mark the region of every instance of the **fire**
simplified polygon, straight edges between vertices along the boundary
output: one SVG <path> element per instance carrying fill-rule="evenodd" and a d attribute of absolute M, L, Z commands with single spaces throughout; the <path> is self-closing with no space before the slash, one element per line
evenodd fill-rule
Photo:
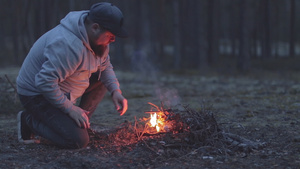
<path fill-rule="evenodd" d="M 157 113 L 153 113 L 155 114 L 150 114 L 150 121 L 151 127 L 155 127 L 157 132 L 160 132 L 160 128 L 162 128 L 159 126 L 163 125 L 163 123 L 161 119 L 159 118 L 158 117 Z"/>
<path fill-rule="evenodd" d="M 154 114 L 150 114 L 150 121 L 151 127 L 155 127 L 157 124 L 157 115 L 155 112 Z"/>
<path fill-rule="evenodd" d="M 161 132 L 166 131 L 168 124 L 167 126 L 166 119 L 166 114 L 164 114 L 168 112 L 164 112 L 164 110 L 159 108 L 159 107 L 151 103 L 148 104 L 152 105 L 155 109 L 156 107 L 156 111 L 151 111 L 146 113 L 150 113 L 150 119 L 148 123 L 149 126 L 153 128 L 155 127 L 155 128 L 157 132 Z"/>

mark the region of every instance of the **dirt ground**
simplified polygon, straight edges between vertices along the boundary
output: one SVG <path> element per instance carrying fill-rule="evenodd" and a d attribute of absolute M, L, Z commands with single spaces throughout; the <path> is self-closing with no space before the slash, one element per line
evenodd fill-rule
<path fill-rule="evenodd" d="M 204 105 L 211 105 L 216 119 L 222 131 L 236 134 L 252 141 L 267 143 L 265 147 L 247 152 L 238 152 L 231 154 L 217 153 L 208 149 L 203 151 L 202 147 L 192 148 L 172 148 L 167 156 L 156 149 L 159 138 L 151 137 L 152 141 L 158 141 L 148 145 L 146 140 L 150 140 L 146 136 L 133 144 L 116 145 L 112 142 L 113 151 L 101 144 L 101 140 L 91 142 L 87 148 L 76 150 L 59 149 L 50 143 L 32 144 L 27 145 L 18 143 L 17 138 L 17 125 L 16 118 L 17 112 L 21 109 L 19 103 L 15 99 L 14 90 L 8 82 L 4 74 L 13 82 L 18 70 L 17 68 L 8 68 L 0 71 L 1 77 L 1 90 L 0 133 L 0 162 L 0 168 L 167 168 L 229 168 L 300 168 L 300 89 L 300 73 L 294 72 L 273 72 L 259 71 L 253 74 L 241 75 L 237 74 L 232 75 L 217 73 L 207 73 L 198 74 L 194 72 L 178 73 L 159 73 L 147 74 L 127 72 L 116 72 L 119 79 L 124 96 L 128 99 L 129 107 L 127 113 L 123 116 L 118 116 L 108 94 L 98 107 L 91 120 L 92 129 L 98 131 L 115 128 L 126 122 L 132 122 L 135 118 L 139 119 L 148 116 L 145 112 L 150 110 L 149 102 L 160 105 L 161 101 L 167 106 L 171 107 L 178 104 L 187 105 L 192 109 L 199 110 Z"/>

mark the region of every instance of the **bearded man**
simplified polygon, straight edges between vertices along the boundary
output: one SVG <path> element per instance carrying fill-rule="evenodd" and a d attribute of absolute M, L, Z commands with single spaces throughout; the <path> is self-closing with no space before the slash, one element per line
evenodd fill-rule
<path fill-rule="evenodd" d="M 43 35 L 35 42 L 24 61 L 17 78 L 17 90 L 21 102 L 26 110 L 18 112 L 18 138 L 20 142 L 27 142 L 33 139 L 33 135 L 38 135 L 54 143 L 60 147 L 67 148 L 81 148 L 86 147 L 89 141 L 89 137 L 87 129 L 90 127 L 89 119 L 106 92 L 110 92 L 117 111 L 122 115 L 126 112 L 128 106 L 127 101 L 123 96 L 117 79 L 110 61 L 109 50 L 109 44 L 115 41 L 116 36 L 124 38 L 128 36 L 123 27 L 123 15 L 119 8 L 107 2 L 103 2 L 92 5 L 90 10 L 69 12 L 60 22 L 60 24 Z M 80 99 L 80 103 L 76 106 L 76 101 Z"/>

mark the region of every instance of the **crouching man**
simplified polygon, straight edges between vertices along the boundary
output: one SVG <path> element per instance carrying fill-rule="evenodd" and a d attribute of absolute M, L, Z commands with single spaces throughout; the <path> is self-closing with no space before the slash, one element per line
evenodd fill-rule
<path fill-rule="evenodd" d="M 88 145 L 89 137 L 87 130 L 90 126 L 89 119 L 104 96 L 107 90 L 111 93 L 112 99 L 118 112 L 122 115 L 127 111 L 127 101 L 123 96 L 117 79 L 110 62 L 109 51 L 109 44 L 115 41 L 115 36 L 127 38 L 127 32 L 122 28 L 123 20 L 123 14 L 117 7 L 109 3 L 104 2 L 92 5 L 90 10 L 71 12 L 65 16 L 57 26 L 43 35 L 35 42 L 23 63 L 17 78 L 17 88 L 20 100 L 26 110 L 18 113 L 18 138 L 20 142 L 25 142 L 31 139 L 33 134 L 38 135 L 50 141 L 63 148 L 82 148 Z M 78 106 L 75 105 L 77 99 L 81 98 Z"/>

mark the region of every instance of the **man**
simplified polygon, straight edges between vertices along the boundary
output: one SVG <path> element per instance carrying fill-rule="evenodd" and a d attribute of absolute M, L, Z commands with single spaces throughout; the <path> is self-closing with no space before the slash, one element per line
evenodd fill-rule
<path fill-rule="evenodd" d="M 127 37 L 127 33 L 123 28 L 123 14 L 117 7 L 109 3 L 96 3 L 87 11 L 79 11 L 71 12 L 62 19 L 59 25 L 46 33 L 37 40 L 29 52 L 20 70 L 17 80 L 17 87 L 20 100 L 26 110 L 18 113 L 18 137 L 20 142 L 29 142 L 32 138 L 33 134 L 38 135 L 53 142 L 57 145 L 64 148 L 81 148 L 86 146 L 89 142 L 89 138 L 87 130 L 90 126 L 89 119 L 107 90 L 111 93 L 112 99 L 118 112 L 122 115 L 127 111 L 127 101 L 123 96 L 119 87 L 119 83 L 113 70 L 108 53 L 109 53 L 109 44 L 115 41 L 115 36 L 122 37 Z M 77 107 L 75 104 L 79 97 L 81 101 Z"/>

